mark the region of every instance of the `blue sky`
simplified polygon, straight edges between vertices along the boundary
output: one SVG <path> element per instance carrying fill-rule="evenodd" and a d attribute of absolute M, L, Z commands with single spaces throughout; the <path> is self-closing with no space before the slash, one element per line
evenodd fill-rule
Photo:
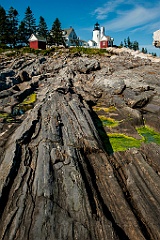
<path fill-rule="evenodd" d="M 99 25 L 105 27 L 105 33 L 110 36 L 114 38 L 114 44 L 119 45 L 121 41 L 122 41 L 129 36 L 131 41 L 138 41 L 140 46 L 140 51 L 142 47 L 146 47 L 149 52 L 156 52 L 159 57 L 160 53 L 160 49 L 156 49 L 152 44 L 152 35 L 154 31 L 160 29 L 160 1 L 154 0 L 150 1 L 150 0 L 135 1 L 127 0 L 117 0 L 111 1 L 99 0 L 95 1 L 91 0 L 68 0 L 70 1 L 63 0 L 59 1 L 47 0 L 0 0 L 0 5 L 5 8 L 6 12 L 12 5 L 18 12 L 20 22 L 24 17 L 24 12 L 29 5 L 36 19 L 38 24 L 40 16 L 43 16 L 47 24 L 49 29 L 50 29 L 55 19 L 58 17 L 61 23 L 61 28 L 68 28 L 71 26 L 74 28 L 76 33 L 81 39 L 86 40 L 92 39 L 92 32 L 94 24 L 98 21 Z"/>

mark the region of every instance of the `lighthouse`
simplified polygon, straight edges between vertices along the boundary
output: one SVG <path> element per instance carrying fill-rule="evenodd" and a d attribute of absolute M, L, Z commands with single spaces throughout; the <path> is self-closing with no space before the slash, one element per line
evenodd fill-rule
<path fill-rule="evenodd" d="M 113 46 L 113 43 L 114 39 L 109 36 L 106 36 L 105 33 L 105 28 L 102 26 L 101 28 L 97 21 L 97 23 L 94 26 L 92 38 L 93 39 L 88 41 L 88 45 L 89 47 L 98 48 L 105 48 Z"/>
<path fill-rule="evenodd" d="M 98 23 L 98 21 L 94 26 L 93 35 L 93 39 L 92 37 L 93 41 L 95 41 L 96 42 L 98 47 L 99 47 L 100 39 L 101 35 L 100 26 Z"/>

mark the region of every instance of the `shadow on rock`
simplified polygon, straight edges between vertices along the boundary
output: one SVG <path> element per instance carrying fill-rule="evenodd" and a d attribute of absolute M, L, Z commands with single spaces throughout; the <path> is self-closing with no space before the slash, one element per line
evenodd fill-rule
<path fill-rule="evenodd" d="M 114 152 L 108 136 L 107 135 L 105 130 L 104 129 L 102 122 L 99 118 L 97 114 L 95 113 L 97 112 L 92 111 L 91 115 L 92 117 L 92 119 L 97 130 L 101 139 L 102 143 L 103 146 L 106 152 L 110 155 L 114 154 L 112 153 Z"/>

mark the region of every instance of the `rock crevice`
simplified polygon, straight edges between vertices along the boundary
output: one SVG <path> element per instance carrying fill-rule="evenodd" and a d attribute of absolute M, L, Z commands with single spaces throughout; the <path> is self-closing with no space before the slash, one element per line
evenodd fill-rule
<path fill-rule="evenodd" d="M 143 64 L 143 59 L 138 58 L 136 67 L 128 67 L 126 61 L 130 58 L 130 64 L 134 65 L 135 56 L 125 55 L 108 57 L 67 57 L 64 65 L 63 56 L 55 58 L 48 57 L 43 59 L 17 59 L 6 64 L 1 62 L 1 68 L 5 74 L 0 79 L 3 83 L 0 95 L 1 110 L 0 121 L 0 174 L 0 239 L 6 240 L 11 239 L 35 239 L 61 240 L 66 239 L 107 240 L 123 240 L 160 239 L 159 225 L 160 207 L 159 174 L 160 148 L 158 135 L 160 131 L 159 120 L 159 97 L 160 93 L 158 84 L 159 76 L 159 67 L 156 62 L 147 61 Z M 33 108 L 20 115 L 12 116 L 12 112 L 6 110 L 22 102 L 25 97 L 23 94 L 26 90 L 24 86 L 31 88 L 36 94 L 36 100 L 33 104 Z M 124 151 L 115 151 L 110 136 L 120 133 L 122 137 L 127 135 L 128 139 L 144 142 L 137 147 L 133 146 Z M 144 125 L 152 127 L 157 135 L 146 137 L 146 141 L 137 133 L 137 128 Z M 12 80 L 18 76 L 23 69 L 27 74 L 28 78 L 20 79 L 18 85 L 14 80 L 11 85 L 7 85 L 8 77 Z M 144 74 L 144 86 L 150 86 L 144 90 L 141 83 L 142 73 Z M 115 125 L 107 125 L 107 120 L 117 121 Z M 8 69 L 13 69 L 14 73 L 9 74 Z M 16 97 L 16 102 L 12 100 L 18 95 L 23 97 Z M 37 82 L 33 88 L 33 81 Z M 154 105 L 151 112 L 149 108 Z"/>

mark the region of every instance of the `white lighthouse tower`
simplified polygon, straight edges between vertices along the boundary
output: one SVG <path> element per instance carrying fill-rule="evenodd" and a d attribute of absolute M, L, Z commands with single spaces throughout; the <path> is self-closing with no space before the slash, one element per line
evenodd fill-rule
<path fill-rule="evenodd" d="M 93 36 L 92 40 L 96 42 L 97 43 L 97 47 L 99 47 L 101 35 L 100 26 L 98 23 L 98 22 L 94 25 Z"/>
<path fill-rule="evenodd" d="M 100 32 L 101 34 L 100 38 L 101 38 L 102 40 L 103 36 L 105 36 L 105 29 L 102 25 Z"/>

